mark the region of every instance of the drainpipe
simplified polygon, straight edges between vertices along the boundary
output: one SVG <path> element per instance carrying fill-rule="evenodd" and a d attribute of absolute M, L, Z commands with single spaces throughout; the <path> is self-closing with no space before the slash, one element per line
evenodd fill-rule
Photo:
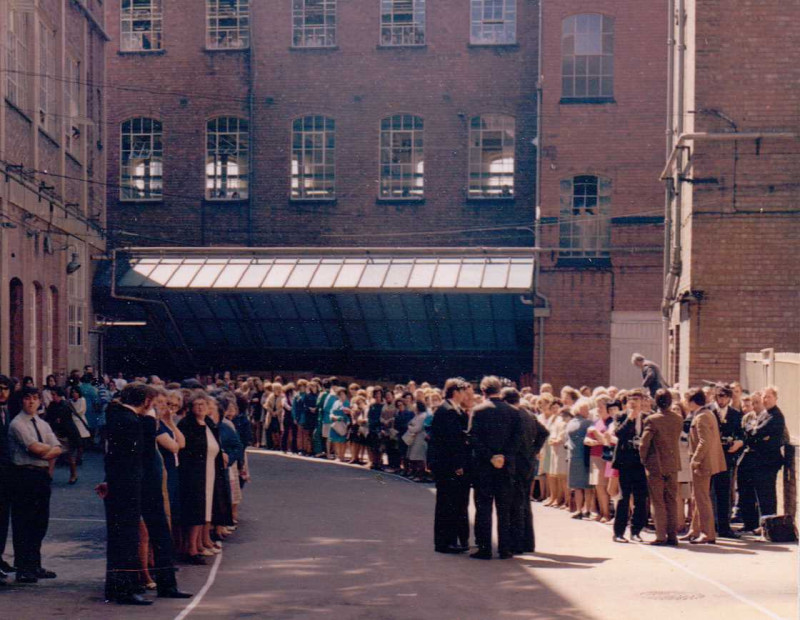
<path fill-rule="evenodd" d="M 667 50 L 668 54 L 666 124 L 666 148 L 665 159 L 668 160 L 672 151 L 673 141 L 673 122 L 672 118 L 673 102 L 675 29 L 674 22 L 675 0 L 668 0 L 668 17 L 667 21 L 668 31 Z M 670 182 L 665 188 L 665 218 L 664 241 L 663 272 L 662 281 L 666 287 L 671 257 L 672 231 L 672 186 Z M 666 370 L 668 378 L 672 380 L 669 361 L 669 336 L 670 318 L 667 311 L 662 311 L 662 353 L 661 368 Z"/>
<path fill-rule="evenodd" d="M 170 323 L 175 331 L 180 347 L 183 351 L 190 365 L 195 369 L 195 362 L 191 350 L 184 339 L 175 319 L 174 316 L 166 303 L 160 300 L 121 295 L 116 292 L 116 281 L 117 249 L 112 249 L 112 256 L 111 285 L 111 298 L 123 301 L 130 301 L 138 303 L 150 303 L 160 306 L 164 311 L 168 318 Z"/>

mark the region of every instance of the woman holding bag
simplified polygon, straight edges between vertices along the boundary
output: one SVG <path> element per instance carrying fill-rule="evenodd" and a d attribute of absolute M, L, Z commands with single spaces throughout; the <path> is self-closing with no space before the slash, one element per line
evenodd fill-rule
<path fill-rule="evenodd" d="M 329 434 L 329 439 L 334 449 L 336 457 L 340 462 L 344 462 L 345 458 L 345 453 L 348 436 L 348 429 L 351 421 L 349 413 L 345 406 L 345 402 L 347 398 L 347 390 L 341 386 L 333 389 L 337 399 L 333 404 L 330 412 L 331 426 Z"/>

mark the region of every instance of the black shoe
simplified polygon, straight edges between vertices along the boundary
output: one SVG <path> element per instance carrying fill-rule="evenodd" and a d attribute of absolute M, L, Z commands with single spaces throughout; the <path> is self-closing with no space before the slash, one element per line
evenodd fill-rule
<path fill-rule="evenodd" d="M 159 598 L 186 599 L 191 598 L 195 595 L 189 593 L 183 592 L 178 590 L 176 586 L 168 589 L 159 591 L 157 595 Z"/>
<path fill-rule="evenodd" d="M 451 548 L 456 551 L 455 552 L 459 553 L 463 553 L 469 551 L 469 548 L 470 549 L 468 545 L 451 545 Z"/>
<path fill-rule="evenodd" d="M 11 573 L 16 572 L 17 569 L 4 560 L 0 559 L 0 571 L 4 572 L 5 573 Z"/>
<path fill-rule="evenodd" d="M 485 550 L 480 550 L 469 555 L 469 557 L 473 559 L 487 560 L 491 560 L 492 556 L 491 551 Z"/>
<path fill-rule="evenodd" d="M 678 547 L 679 546 L 679 542 L 677 538 L 668 538 L 666 542 L 666 546 Z"/>
<path fill-rule="evenodd" d="M 17 571 L 16 576 L 16 582 L 30 584 L 39 582 L 37 578 L 33 572 Z"/>
<path fill-rule="evenodd" d="M 718 537 L 729 539 L 735 539 L 737 540 L 741 538 L 740 535 L 731 529 L 719 532 Z"/>
<path fill-rule="evenodd" d="M 665 540 L 655 540 L 648 543 L 651 546 L 668 546 L 668 542 L 665 538 Z"/>
<path fill-rule="evenodd" d="M 502 560 L 511 559 L 514 557 L 514 554 L 510 552 L 503 552 L 498 554 L 500 559 Z"/>
<path fill-rule="evenodd" d="M 55 579 L 57 576 L 55 572 L 51 571 L 41 568 L 40 568 L 35 572 L 35 576 L 39 579 Z"/>
<path fill-rule="evenodd" d="M 127 595 L 121 596 L 113 600 L 118 604 L 122 605 L 145 606 L 152 605 L 153 601 L 149 600 L 138 594 L 131 594 Z"/>

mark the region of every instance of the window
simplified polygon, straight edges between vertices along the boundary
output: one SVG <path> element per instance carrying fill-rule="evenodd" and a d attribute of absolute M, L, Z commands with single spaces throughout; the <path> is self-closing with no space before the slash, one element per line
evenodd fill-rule
<path fill-rule="evenodd" d="M 39 30 L 40 35 L 39 44 L 40 49 L 39 66 L 39 123 L 52 136 L 56 136 L 57 103 L 56 96 L 56 77 L 55 32 L 51 30 L 41 22 Z"/>
<path fill-rule="evenodd" d="M 297 199 L 329 199 L 335 197 L 335 119 L 320 116 L 308 116 L 294 120 L 292 136 L 291 189 L 291 197 Z"/>
<path fill-rule="evenodd" d="M 207 0 L 207 48 L 212 49 L 243 49 L 249 47 L 249 0 Z"/>
<path fill-rule="evenodd" d="M 424 193 L 424 160 L 423 137 L 423 118 L 411 115 L 399 114 L 382 120 L 380 139 L 380 198 L 421 198 Z"/>
<path fill-rule="evenodd" d="M 565 257 L 583 258 L 600 257 L 607 257 L 610 240 L 610 219 L 611 181 L 605 178 L 591 175 L 583 175 L 560 181 L 560 256 Z"/>
<path fill-rule="evenodd" d="M 499 115 L 485 115 L 472 118 L 470 124 L 469 163 L 469 198 L 513 197 L 514 192 L 515 150 L 515 119 L 509 116 Z"/>
<path fill-rule="evenodd" d="M 569 17 L 564 20 L 562 26 L 562 97 L 566 99 L 613 98 L 614 52 L 614 18 L 597 14 L 583 14 Z"/>
<path fill-rule="evenodd" d="M 67 276 L 68 292 L 68 345 L 74 347 L 84 346 L 84 337 L 85 304 L 87 281 L 87 267 L 82 268 Z M 76 249 L 77 258 L 80 263 L 85 265 L 85 250 L 79 245 Z"/>
<path fill-rule="evenodd" d="M 336 45 L 336 0 L 293 0 L 293 46 L 310 48 L 331 47 Z"/>
<path fill-rule="evenodd" d="M 82 88 L 83 82 L 81 72 L 81 63 L 73 58 L 67 58 L 65 62 L 64 99 L 65 116 L 64 121 L 65 143 L 68 152 L 75 156 L 79 153 L 80 145 L 81 129 L 79 125 L 79 118 L 83 113 L 84 108 L 82 96 Z"/>
<path fill-rule="evenodd" d="M 471 0 L 471 31 L 470 40 L 472 44 L 483 45 L 499 45 L 516 43 L 516 0 Z"/>
<path fill-rule="evenodd" d="M 210 200 L 242 200 L 248 198 L 249 140 L 247 120 L 234 117 L 219 117 L 207 121 L 206 138 L 207 142 L 206 153 L 206 198 Z"/>
<path fill-rule="evenodd" d="M 380 41 L 381 45 L 393 46 L 425 45 L 425 0 L 381 0 L 381 36 Z"/>
<path fill-rule="evenodd" d="M 7 67 L 6 98 L 11 104 L 23 111 L 28 111 L 29 99 L 28 85 L 29 81 L 29 62 L 30 54 L 28 49 L 29 23 L 28 13 L 20 11 L 11 11 L 8 17 L 6 39 Z"/>
<path fill-rule="evenodd" d="M 153 51 L 162 49 L 162 0 L 122 0 L 121 7 L 121 51 Z"/>
<path fill-rule="evenodd" d="M 160 121 L 148 118 L 133 118 L 122 123 L 121 130 L 121 183 L 120 200 L 161 200 L 163 188 L 163 160 L 162 125 Z"/>

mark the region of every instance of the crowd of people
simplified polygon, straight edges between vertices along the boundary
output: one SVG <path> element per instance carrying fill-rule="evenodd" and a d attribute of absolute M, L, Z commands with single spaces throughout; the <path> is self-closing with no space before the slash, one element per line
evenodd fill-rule
<path fill-rule="evenodd" d="M 777 513 L 776 477 L 784 462 L 785 425 L 775 386 L 747 395 L 738 383 L 705 385 L 683 393 L 666 387 L 656 365 L 637 355 L 631 361 L 642 370 L 643 387 L 624 391 L 612 386 L 555 389 L 544 383 L 537 392 L 494 376 L 484 377 L 478 385 L 460 378 L 449 378 L 441 388 L 427 383 L 361 385 L 332 378 L 232 378 L 230 373 L 167 383 L 158 377 L 96 377 L 91 366 L 72 373 L 63 387 L 51 375 L 40 390 L 28 376 L 20 382 L 0 376 L 0 582 L 12 571 L 23 584 L 57 577 L 42 566 L 41 545 L 48 528 L 50 485 L 55 465 L 60 459 L 70 470 L 69 484 L 75 484 L 85 449 L 104 452 L 105 480 L 95 489 L 105 504 L 107 531 L 106 600 L 144 606 L 153 602 L 143 595 L 149 588 L 168 598 L 190 597 L 176 585 L 176 562 L 201 565 L 221 551 L 222 541 L 236 531 L 243 487 L 249 479 L 247 446 L 361 465 L 437 486 L 433 548 L 439 553 L 458 554 L 470 551 L 469 499 L 472 492 L 475 510 L 473 559 L 492 559 L 492 518 L 497 515 L 499 557 L 508 558 L 535 550 L 531 501 L 568 512 L 572 519 L 590 519 L 612 524 L 614 543 L 643 542 L 641 535 L 652 519 L 653 545 L 714 544 L 718 539 L 762 534 L 763 517 Z M 15 567 L 2 559 L 10 521 L 13 531 Z"/>

